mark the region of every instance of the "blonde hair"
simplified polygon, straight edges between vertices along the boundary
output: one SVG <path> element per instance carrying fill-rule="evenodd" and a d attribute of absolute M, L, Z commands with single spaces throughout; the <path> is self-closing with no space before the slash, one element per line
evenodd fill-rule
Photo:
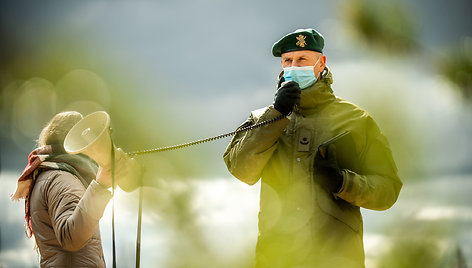
<path fill-rule="evenodd" d="M 79 112 L 73 111 L 65 111 L 67 112 L 62 112 L 55 115 L 42 130 L 40 134 L 37 142 L 39 147 L 40 146 L 55 144 L 60 144 L 62 145 L 67 134 L 72 127 L 84 117 Z"/>

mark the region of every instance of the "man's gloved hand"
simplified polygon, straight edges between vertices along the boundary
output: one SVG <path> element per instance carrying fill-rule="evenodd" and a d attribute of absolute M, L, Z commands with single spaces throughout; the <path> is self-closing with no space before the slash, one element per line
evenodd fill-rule
<path fill-rule="evenodd" d="M 274 104 L 274 108 L 285 116 L 289 115 L 292 111 L 295 105 L 300 103 L 301 91 L 297 82 L 292 81 L 284 82 L 283 76 L 278 83 L 279 87 L 275 95 Z"/>
<path fill-rule="evenodd" d="M 315 156 L 314 167 L 314 179 L 320 186 L 326 190 L 331 193 L 338 193 L 341 189 L 343 182 L 343 175 L 341 169 L 339 168 L 336 156 L 336 149 L 335 145 L 331 144 L 328 147 L 326 158 L 322 158 L 318 150 Z"/>

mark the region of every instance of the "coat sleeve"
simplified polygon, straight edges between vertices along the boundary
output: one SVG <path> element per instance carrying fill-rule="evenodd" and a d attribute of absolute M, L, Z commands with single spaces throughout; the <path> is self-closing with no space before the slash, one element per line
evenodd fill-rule
<path fill-rule="evenodd" d="M 361 170 L 362 174 L 358 174 L 350 170 L 343 170 L 344 181 L 340 192 L 334 195 L 354 205 L 368 209 L 379 210 L 385 210 L 391 207 L 396 201 L 403 184 L 397 174 L 397 168 L 393 158 L 389 144 L 386 138 L 380 131 L 373 119 L 369 117 L 366 126 L 366 145 L 362 154 L 361 152 Z"/>
<path fill-rule="evenodd" d="M 88 241 L 92 236 L 104 212 L 106 206 L 111 197 L 111 193 L 104 187 L 94 180 L 89 185 L 85 192 L 82 183 L 73 175 L 67 172 L 58 172 L 55 178 L 51 182 L 46 192 L 46 199 L 48 203 L 48 211 L 55 234 L 58 241 L 63 248 L 68 251 L 77 251 L 87 244 Z"/>
<path fill-rule="evenodd" d="M 284 118 L 270 124 L 250 131 L 240 133 L 234 136 L 227 148 L 223 156 L 226 165 L 231 174 L 240 180 L 250 185 L 254 184 L 258 181 L 265 166 L 271 157 L 277 146 L 277 141 L 280 136 L 289 122 L 289 119 Z M 240 128 L 250 126 L 266 120 L 282 115 L 271 106 L 266 108 L 252 112 L 248 120 L 241 125 Z"/>

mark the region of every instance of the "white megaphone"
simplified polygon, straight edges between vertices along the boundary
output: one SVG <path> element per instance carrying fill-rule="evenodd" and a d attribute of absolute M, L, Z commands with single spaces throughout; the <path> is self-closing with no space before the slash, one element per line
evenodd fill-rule
<path fill-rule="evenodd" d="M 111 155 L 113 146 L 116 163 L 119 159 L 121 163 L 126 163 L 125 165 L 121 165 L 114 167 L 118 170 L 126 168 L 125 177 L 116 178 L 118 186 L 125 191 L 130 192 L 134 190 L 141 185 L 141 181 L 142 169 L 135 159 L 129 157 L 123 150 L 115 147 L 111 140 L 110 133 L 110 117 L 105 111 L 97 111 L 83 118 L 75 125 L 71 129 L 66 136 L 64 143 L 64 148 L 68 153 L 75 154 L 81 153 L 87 155 L 93 159 L 102 167 L 111 167 Z"/>

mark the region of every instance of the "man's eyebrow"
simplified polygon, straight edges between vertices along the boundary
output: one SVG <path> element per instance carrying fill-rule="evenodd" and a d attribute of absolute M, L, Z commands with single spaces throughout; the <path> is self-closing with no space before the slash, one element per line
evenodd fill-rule
<path fill-rule="evenodd" d="M 298 57 L 303 58 L 301 57 L 305 58 L 308 58 L 312 56 L 311 54 L 302 54 Z"/>

